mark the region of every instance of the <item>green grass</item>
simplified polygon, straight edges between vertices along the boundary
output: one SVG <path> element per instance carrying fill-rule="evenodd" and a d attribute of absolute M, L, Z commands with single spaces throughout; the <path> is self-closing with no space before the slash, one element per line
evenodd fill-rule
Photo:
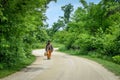
<path fill-rule="evenodd" d="M 81 56 L 79 57 L 83 57 L 97 62 L 104 66 L 105 68 L 119 76 L 120 76 L 120 65 L 112 62 L 110 61 L 109 61 L 102 59 L 98 58 L 94 58 L 90 56 Z"/>
<path fill-rule="evenodd" d="M 0 78 L 2 78 L 14 73 L 24 68 L 29 65 L 34 61 L 35 61 L 35 56 L 31 56 L 30 58 L 26 59 L 24 63 L 15 64 L 17 65 L 10 68 L 4 68 L 1 70 L 0 71 Z"/>
<path fill-rule="evenodd" d="M 90 55 L 78 55 L 78 52 L 77 51 L 69 50 L 70 51 L 63 49 L 58 51 L 64 52 L 71 55 L 74 55 L 85 58 L 95 61 L 100 64 L 104 66 L 104 67 L 118 76 L 120 76 L 120 65 L 110 61 L 104 59 L 88 56 Z"/>
<path fill-rule="evenodd" d="M 46 43 L 45 42 L 43 43 L 34 43 L 33 48 L 34 49 L 41 49 L 45 48 Z"/>
<path fill-rule="evenodd" d="M 17 64 L 11 68 L 6 68 L 0 69 L 0 78 L 2 78 L 14 73 L 24 68 L 29 65 L 35 60 L 35 56 L 31 56 L 30 58 L 26 59 L 24 63 L 19 63 L 18 61 L 18 64 Z M 46 43 L 38 43 L 34 44 L 34 47 L 32 48 L 37 49 L 39 48 L 40 49 L 45 48 Z M 52 42 L 51 44 L 52 44 L 54 48 L 58 48 L 63 46 L 64 45 Z"/>
<path fill-rule="evenodd" d="M 52 42 L 51 44 L 52 44 L 54 48 L 59 48 L 65 46 L 63 44 L 59 44 L 59 43 Z"/>

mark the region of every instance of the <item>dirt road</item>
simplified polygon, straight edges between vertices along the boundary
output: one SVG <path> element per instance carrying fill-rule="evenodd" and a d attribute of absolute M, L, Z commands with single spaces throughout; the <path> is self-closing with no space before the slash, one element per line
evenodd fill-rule
<path fill-rule="evenodd" d="M 47 60 L 45 56 L 43 55 L 44 51 L 45 50 L 34 50 L 33 53 L 37 58 L 35 62 L 31 65 L 24 69 L 9 76 L 3 79 L 0 79 L 1 80 L 120 80 L 120 79 L 117 78 L 119 77 L 117 77 L 112 73 L 107 70 L 99 64 L 95 62 L 91 61 L 87 59 L 82 58 L 74 56 L 72 56 L 59 52 L 54 51 L 52 55 L 52 59 L 51 60 Z"/>

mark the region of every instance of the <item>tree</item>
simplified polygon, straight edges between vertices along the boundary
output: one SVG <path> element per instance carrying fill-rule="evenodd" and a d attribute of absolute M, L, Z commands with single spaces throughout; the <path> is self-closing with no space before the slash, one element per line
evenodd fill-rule
<path fill-rule="evenodd" d="M 89 7 L 88 6 L 87 2 L 84 0 L 79 0 L 82 4 L 84 7 L 85 8 Z"/>
<path fill-rule="evenodd" d="M 109 57 L 112 59 L 112 57 L 116 58 L 118 56 L 116 55 L 120 55 L 120 35 L 120 5 L 119 0 L 103 0 L 99 3 L 97 4 L 91 3 L 87 4 L 85 0 L 80 0 L 80 1 L 83 5 L 83 7 L 79 7 L 75 12 L 71 18 L 71 20 L 70 22 L 66 24 L 67 28 L 67 31 L 65 30 L 62 31 L 57 33 L 55 36 L 58 37 L 60 37 L 60 40 L 56 40 L 58 41 L 65 44 L 67 50 L 68 49 L 73 49 L 77 51 L 80 55 L 81 52 L 84 53 L 97 56 L 100 57 L 108 56 Z M 118 62 L 119 61 L 118 59 L 120 58 L 117 58 Z M 114 57 L 115 55 L 116 57 Z"/>
<path fill-rule="evenodd" d="M 55 21 L 54 24 L 53 23 L 52 28 L 48 29 L 48 33 L 51 37 L 52 36 L 58 31 L 61 29 L 65 28 L 63 27 L 65 26 L 63 21 L 59 19 L 56 23 Z"/>
<path fill-rule="evenodd" d="M 61 7 L 61 8 L 64 12 L 64 19 L 65 23 L 68 23 L 69 21 L 71 12 L 74 10 L 73 7 L 73 5 L 69 4 L 67 5 Z"/>
<path fill-rule="evenodd" d="M 46 10 L 47 7 L 46 7 L 50 0 L 35 0 L 37 1 L 31 0 L 0 0 L 0 64 L 4 63 L 3 66 L 3 67 L 12 66 L 18 63 L 24 63 L 25 60 L 31 56 L 31 49 L 33 48 L 34 44 L 39 42 L 39 44 L 42 40 L 45 41 L 48 36 L 45 29 L 43 28 L 44 24 L 43 22 L 46 18 L 44 14 Z"/>

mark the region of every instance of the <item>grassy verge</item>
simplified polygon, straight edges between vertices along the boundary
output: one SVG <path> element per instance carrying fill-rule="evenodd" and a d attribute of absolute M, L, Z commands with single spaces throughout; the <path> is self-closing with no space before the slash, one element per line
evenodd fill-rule
<path fill-rule="evenodd" d="M 59 44 L 59 43 L 52 42 L 51 44 L 52 44 L 54 48 L 60 48 L 64 46 L 63 44 Z"/>
<path fill-rule="evenodd" d="M 31 48 L 36 49 L 41 49 L 45 48 L 46 43 L 44 42 L 42 43 L 34 43 L 33 47 Z"/>
<path fill-rule="evenodd" d="M 16 64 L 14 67 L 8 68 L 6 68 L 0 69 L 0 78 L 6 77 L 7 76 L 20 70 L 31 64 L 35 59 L 35 56 L 31 56 L 30 58 L 26 59 L 24 63 L 21 63 L 17 62 L 20 64 Z M 33 45 L 33 49 L 41 49 L 45 48 L 46 44 L 45 42 L 43 43 L 36 43 Z M 52 42 L 53 47 L 56 48 L 62 47 L 64 45 Z"/>
<path fill-rule="evenodd" d="M 30 58 L 26 59 L 24 63 L 22 63 L 16 64 L 16 66 L 9 68 L 7 68 L 0 70 L 0 78 L 2 78 L 16 72 L 22 69 L 23 68 L 24 68 L 29 65 L 35 60 L 35 56 L 31 56 Z"/>
<path fill-rule="evenodd" d="M 77 55 L 79 54 L 75 51 L 71 50 L 70 51 L 64 50 L 60 50 L 58 51 L 64 52 L 68 54 L 74 55 L 86 58 L 97 62 L 98 63 L 99 63 L 104 66 L 104 67 L 118 76 L 120 76 L 120 65 L 112 62 L 110 61 L 105 60 L 100 58 L 92 57 L 88 55 Z"/>
<path fill-rule="evenodd" d="M 109 61 L 102 59 L 98 58 L 94 58 L 90 56 L 80 56 L 94 61 L 95 61 L 99 63 L 105 67 L 105 68 L 119 76 L 120 76 L 120 65 L 112 62 L 110 61 Z"/>

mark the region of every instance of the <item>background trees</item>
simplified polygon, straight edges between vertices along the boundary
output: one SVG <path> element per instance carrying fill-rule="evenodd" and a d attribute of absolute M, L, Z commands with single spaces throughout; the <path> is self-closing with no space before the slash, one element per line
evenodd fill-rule
<path fill-rule="evenodd" d="M 64 16 L 60 17 L 60 19 L 58 19 L 58 21 L 53 24 L 52 28 L 48 29 L 45 28 L 44 22 L 46 19 L 45 13 L 47 6 L 48 3 L 54 0 L 39 0 L 35 1 L 31 0 L 0 0 L 0 68 L 11 66 L 13 66 L 17 63 L 24 63 L 25 60 L 31 56 L 31 49 L 34 48 L 39 47 L 39 43 L 45 42 L 49 37 L 53 37 L 51 38 L 56 42 L 58 42 L 63 43 L 68 50 L 71 49 L 77 50 L 80 55 L 81 51 L 83 53 L 91 55 L 94 55 L 98 57 L 107 57 L 105 56 L 112 58 L 115 62 L 120 63 L 120 33 L 120 1 L 118 0 L 102 0 L 99 4 L 89 3 L 89 4 L 84 0 L 80 0 L 80 1 L 83 5 L 83 7 L 79 7 L 74 13 L 71 17 L 70 15 L 73 10 L 73 6 L 70 4 L 61 7 L 64 12 Z"/>
<path fill-rule="evenodd" d="M 43 21 L 47 18 L 46 17 L 44 14 L 47 7 L 46 8 L 47 4 L 51 1 L 47 0 L 35 0 L 37 1 L 31 0 L 0 0 L 0 68 L 11 66 L 17 65 L 15 64 L 18 63 L 24 63 L 24 61 L 28 58 L 30 58 L 31 54 L 31 49 L 36 47 L 35 43 L 40 43 L 47 40 L 48 36 L 46 30 L 45 30 Z"/>
<path fill-rule="evenodd" d="M 79 54 L 81 53 L 88 54 L 92 56 L 93 55 L 97 57 L 105 58 L 105 56 L 112 58 L 112 60 L 117 61 L 115 62 L 120 63 L 119 61 L 120 59 L 119 54 L 120 56 L 120 22 L 120 2 L 115 0 L 108 0 L 110 1 L 103 0 L 98 4 L 91 3 L 87 4 L 88 3 L 84 0 L 80 0 L 80 1 L 83 5 L 83 7 L 79 7 L 75 12 L 71 18 L 71 20 L 68 24 L 67 22 L 67 30 L 59 31 L 58 34 L 56 34 L 55 38 L 59 37 L 60 40 L 57 41 L 64 43 L 66 47 L 66 49 L 72 49 L 77 50 Z"/>
<path fill-rule="evenodd" d="M 68 23 L 69 21 L 71 12 L 74 10 L 73 7 L 73 5 L 69 4 L 67 5 L 61 7 L 61 8 L 64 12 L 64 19 L 65 23 Z"/>
<path fill-rule="evenodd" d="M 58 33 L 59 34 L 58 32 L 62 30 L 66 30 L 65 29 L 67 30 L 68 26 L 67 25 L 70 21 L 70 17 L 72 12 L 74 9 L 73 10 L 73 5 L 69 4 L 66 5 L 61 7 L 61 11 L 62 9 L 64 13 L 64 16 L 59 16 L 60 20 L 59 18 L 57 22 L 54 22 L 53 26 L 52 24 L 52 28 L 48 29 L 48 34 L 52 37 L 54 38 L 53 36 Z M 55 39 L 53 40 L 57 41 Z"/>

